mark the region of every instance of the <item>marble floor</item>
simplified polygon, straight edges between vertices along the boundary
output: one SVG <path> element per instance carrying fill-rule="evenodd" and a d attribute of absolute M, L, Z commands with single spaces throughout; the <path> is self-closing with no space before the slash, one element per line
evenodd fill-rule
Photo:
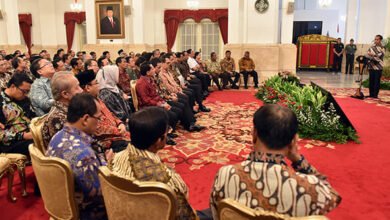
<path fill-rule="evenodd" d="M 297 75 L 300 79 L 302 83 L 306 84 L 310 84 L 310 80 L 322 87 L 327 88 L 356 88 L 360 85 L 359 84 L 355 82 L 358 78 L 358 74 L 350 75 L 342 74 L 344 73 L 334 74 L 333 72 L 311 71 L 299 71 L 298 70 Z M 364 80 L 368 78 L 368 75 L 363 75 Z"/>

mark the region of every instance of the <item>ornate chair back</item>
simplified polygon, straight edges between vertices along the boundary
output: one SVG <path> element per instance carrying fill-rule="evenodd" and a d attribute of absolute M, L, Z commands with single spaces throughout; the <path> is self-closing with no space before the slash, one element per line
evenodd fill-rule
<path fill-rule="evenodd" d="M 75 196 L 74 177 L 70 166 L 68 162 L 62 159 L 53 157 L 47 157 L 42 154 L 41 149 L 36 148 L 33 144 L 29 146 L 29 151 L 31 156 L 33 169 L 39 186 L 46 210 L 52 218 L 66 220 L 75 220 L 79 218 L 78 206 L 76 205 Z"/>
<path fill-rule="evenodd" d="M 130 84 L 131 88 L 131 93 L 134 107 L 137 112 L 138 110 L 138 99 L 136 89 L 136 84 L 137 80 L 131 80 Z"/>
<path fill-rule="evenodd" d="M 125 219 L 137 219 L 160 220 L 174 220 L 176 211 L 176 197 L 174 192 L 166 184 L 157 182 L 140 182 L 136 180 L 133 181 L 116 176 L 106 167 L 103 166 L 99 168 L 99 176 L 104 200 L 108 216 L 110 220 Z"/>
<path fill-rule="evenodd" d="M 44 144 L 42 134 L 42 129 L 45 119 L 46 121 L 47 115 L 47 114 L 40 117 L 33 118 L 30 124 L 30 129 L 33 137 L 34 143 L 35 146 L 44 154 L 46 151 L 47 146 L 44 146 Z"/>

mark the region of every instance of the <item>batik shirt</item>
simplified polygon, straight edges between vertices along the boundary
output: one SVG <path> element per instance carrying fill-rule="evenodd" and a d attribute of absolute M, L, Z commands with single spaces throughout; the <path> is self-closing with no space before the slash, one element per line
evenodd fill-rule
<path fill-rule="evenodd" d="M 222 71 L 220 63 L 216 61 L 209 61 L 205 64 L 207 64 L 207 69 L 209 73 L 214 73 L 218 74 L 222 73 Z"/>
<path fill-rule="evenodd" d="M 250 69 L 254 70 L 255 69 L 255 65 L 254 61 L 250 58 L 246 58 L 244 57 L 239 60 L 239 67 L 240 71 L 246 71 Z"/>
<path fill-rule="evenodd" d="M 37 115 L 41 116 L 49 112 L 50 108 L 53 106 L 54 102 L 51 89 L 50 81 L 49 79 L 44 77 L 39 77 L 41 78 L 36 79 L 33 84 L 32 83 L 31 90 L 29 96 L 30 99 Z"/>
<path fill-rule="evenodd" d="M 7 88 L 7 84 L 8 82 L 12 77 L 13 76 L 9 73 L 0 73 L 0 91 L 6 88 Z"/>
<path fill-rule="evenodd" d="M 176 219 L 185 220 L 195 219 L 196 217 L 193 210 L 188 202 L 188 187 L 180 176 L 174 170 L 169 168 L 164 164 L 161 161 L 158 155 L 146 150 L 140 150 L 129 144 L 127 149 L 115 154 L 111 167 L 114 174 L 123 178 L 147 182 L 147 181 L 162 182 L 166 184 L 176 193 L 177 201 Z"/>
<path fill-rule="evenodd" d="M 212 188 L 212 192 L 210 198 L 210 206 L 215 220 L 218 220 L 217 211 L 217 203 L 226 198 L 230 198 L 250 208 L 269 211 L 295 217 L 311 215 L 324 215 L 333 209 L 340 203 L 341 199 L 339 195 L 329 184 L 326 177 L 321 174 L 305 160 L 303 155 L 301 160 L 292 164 L 294 170 L 285 163 L 283 155 L 273 154 L 267 154 L 259 152 L 252 152 L 248 159 L 239 164 L 225 166 L 221 168 L 217 174 Z"/>
<path fill-rule="evenodd" d="M 235 62 L 233 58 L 228 59 L 225 57 L 220 63 L 222 70 L 222 71 L 227 72 L 231 72 L 235 71 Z"/>
<path fill-rule="evenodd" d="M 124 134 L 122 134 L 118 128 L 119 125 L 123 123 L 122 121 L 113 115 L 113 114 L 101 100 L 98 100 L 101 107 L 101 111 L 102 115 L 99 119 L 96 131 L 95 132 L 94 136 L 99 144 L 105 148 L 110 148 L 113 141 L 120 141 L 118 140 L 130 141 L 130 136 L 128 132 Z"/>
<path fill-rule="evenodd" d="M 369 52 L 373 53 L 375 54 L 372 61 L 368 64 L 368 68 L 372 70 L 383 70 L 384 63 L 383 59 L 384 60 L 385 51 L 384 47 L 380 46 L 373 45 L 375 46 L 370 47 Z"/>
<path fill-rule="evenodd" d="M 98 96 L 105 104 L 112 113 L 117 117 L 124 123 L 126 124 L 128 119 L 130 118 L 131 113 L 131 109 L 128 102 L 122 97 L 123 93 L 115 93 L 107 89 L 101 89 Z"/>
<path fill-rule="evenodd" d="M 0 145 L 8 146 L 15 142 L 23 140 L 23 135 L 25 132 L 29 132 L 30 119 L 26 116 L 26 112 L 23 108 L 13 101 L 6 95 L 4 91 L 1 91 L 0 100 L 0 121 L 5 127 L 5 129 L 0 129 Z"/>
<path fill-rule="evenodd" d="M 62 130 L 55 134 L 50 142 L 49 146 L 46 153 L 47 156 L 56 157 L 66 160 L 70 164 L 74 177 L 76 185 L 76 192 L 83 192 L 83 204 L 81 205 L 81 209 L 87 209 L 91 212 L 99 211 L 99 205 L 102 206 L 103 204 L 101 193 L 100 183 L 98 177 L 98 170 L 99 166 L 105 166 L 107 162 L 99 160 L 91 146 L 93 140 L 91 136 L 75 128 L 68 126 L 64 126 Z M 88 205 L 93 207 L 84 208 Z M 87 214 L 83 214 L 84 217 Z"/>
<path fill-rule="evenodd" d="M 46 147 L 47 147 L 51 139 L 56 133 L 62 129 L 66 121 L 67 117 L 68 106 L 61 102 L 56 101 L 47 116 L 42 127 L 42 136 L 45 148 Z"/>
<path fill-rule="evenodd" d="M 131 96 L 131 92 L 130 83 L 131 80 L 129 75 L 128 75 L 126 71 L 120 70 L 122 69 L 118 68 L 119 70 L 119 78 L 118 87 L 126 94 Z"/>

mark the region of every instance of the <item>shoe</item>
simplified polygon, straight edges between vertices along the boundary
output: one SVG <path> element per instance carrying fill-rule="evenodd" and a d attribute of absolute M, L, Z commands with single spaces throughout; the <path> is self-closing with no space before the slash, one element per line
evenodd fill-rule
<path fill-rule="evenodd" d="M 198 132 L 204 129 L 206 127 L 198 125 L 194 124 L 193 124 L 191 125 L 190 126 L 187 130 L 190 132 Z"/>
<path fill-rule="evenodd" d="M 235 89 L 239 89 L 239 87 L 235 85 L 234 85 L 230 88 Z"/>
<path fill-rule="evenodd" d="M 176 145 L 177 143 L 173 140 L 169 138 L 168 139 L 166 143 L 168 145 Z"/>
<path fill-rule="evenodd" d="M 194 128 L 198 131 L 200 131 L 206 128 L 205 126 L 198 125 L 194 125 Z"/>
<path fill-rule="evenodd" d="M 199 111 L 204 112 L 209 112 L 212 110 L 204 106 L 203 106 L 199 108 Z"/>
<path fill-rule="evenodd" d="M 178 137 L 178 135 L 174 133 L 168 133 L 167 135 L 168 137 L 173 139 Z"/>
<path fill-rule="evenodd" d="M 245 89 L 248 89 L 248 86 L 244 86 Z"/>

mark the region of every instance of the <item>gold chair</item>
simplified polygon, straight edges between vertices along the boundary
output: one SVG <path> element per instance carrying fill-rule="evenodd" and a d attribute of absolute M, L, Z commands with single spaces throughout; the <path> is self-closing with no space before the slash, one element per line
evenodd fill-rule
<path fill-rule="evenodd" d="M 79 213 L 75 198 L 74 177 L 70 166 L 68 162 L 59 158 L 51 157 L 46 157 L 42 154 L 41 150 L 37 148 L 32 144 L 29 147 L 29 151 L 31 156 L 33 169 L 39 186 L 46 210 L 53 219 L 59 219 L 63 220 L 67 219 L 72 220 L 79 218 Z"/>
<path fill-rule="evenodd" d="M 15 167 L 18 171 L 18 172 L 22 186 L 22 196 L 24 197 L 28 196 L 28 194 L 26 190 L 26 181 L 25 168 L 27 160 L 27 158 L 26 156 L 22 154 L 6 153 L 2 153 L 1 155 L 0 153 L 0 158 L 7 158 L 10 162 L 11 168 Z"/>
<path fill-rule="evenodd" d="M 0 157 L 0 185 L 2 182 L 1 180 L 3 176 L 7 174 L 8 178 L 8 193 L 7 197 L 9 201 L 14 202 L 17 200 L 13 195 L 12 190 L 14 174 L 14 170 L 11 165 L 11 161 L 8 158 L 4 157 Z"/>
<path fill-rule="evenodd" d="M 46 151 L 47 146 L 44 146 L 44 144 L 42 134 L 42 129 L 45 119 L 46 121 L 47 115 L 47 114 L 40 117 L 33 118 L 30 124 L 30 130 L 32 134 L 34 142 L 34 145 L 44 154 Z"/>
<path fill-rule="evenodd" d="M 106 167 L 104 166 L 99 168 L 99 176 L 104 200 L 108 216 L 110 220 L 144 219 L 153 220 L 174 220 L 176 211 L 176 196 L 172 189 L 163 183 L 155 182 L 140 182 L 136 180 L 133 181 L 116 176 Z"/>
<path fill-rule="evenodd" d="M 136 84 L 137 80 L 131 80 L 130 84 L 131 88 L 131 93 L 134 107 L 137 112 L 139 110 L 138 105 L 138 99 L 136 89 Z"/>
<path fill-rule="evenodd" d="M 256 210 L 250 208 L 232 199 L 228 198 L 221 201 L 217 204 L 218 208 L 218 212 L 219 220 L 327 220 L 326 216 L 317 216 L 295 217 L 291 217 L 272 212 Z"/>

